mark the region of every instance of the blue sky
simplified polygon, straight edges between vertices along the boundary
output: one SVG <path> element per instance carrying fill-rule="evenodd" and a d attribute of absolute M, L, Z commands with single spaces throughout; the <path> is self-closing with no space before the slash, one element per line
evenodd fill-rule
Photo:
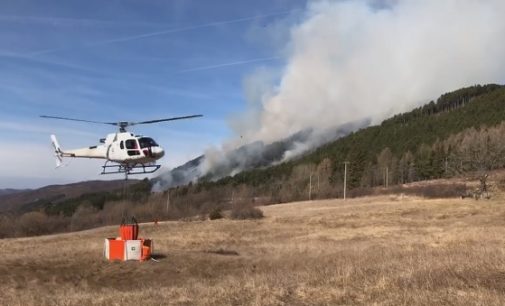
<path fill-rule="evenodd" d="M 42 114 L 73 117 L 99 121 L 144 120 L 191 114 L 204 114 L 204 118 L 135 128 L 135 132 L 153 136 L 168 152 L 162 163 L 167 167 L 175 166 L 202 153 L 209 146 L 216 146 L 232 135 L 227 123 L 230 117 L 244 111 L 246 106 L 242 84 L 244 78 L 262 65 L 274 69 L 281 69 L 283 65 L 282 54 L 287 33 L 281 29 L 283 24 L 289 24 L 301 15 L 306 4 L 303 0 L 217 1 L 166 0 L 162 1 L 102 1 L 33 1 L 0 1 L 0 131 L 4 140 L 0 157 L 4 168 L 0 175 L 0 188 L 36 187 L 48 184 L 105 178 L 97 175 L 101 162 L 85 160 L 72 161 L 68 167 L 55 170 L 49 142 L 49 133 L 56 133 L 63 148 L 92 145 L 112 130 L 107 126 L 45 120 L 37 117 Z"/>

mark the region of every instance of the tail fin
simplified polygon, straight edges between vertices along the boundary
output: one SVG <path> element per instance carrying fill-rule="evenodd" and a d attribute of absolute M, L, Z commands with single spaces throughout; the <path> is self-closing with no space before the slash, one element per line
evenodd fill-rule
<path fill-rule="evenodd" d="M 56 167 L 58 168 L 62 166 L 63 162 L 63 153 L 57 140 L 55 135 L 51 135 L 51 140 L 54 150 L 56 161 Z"/>

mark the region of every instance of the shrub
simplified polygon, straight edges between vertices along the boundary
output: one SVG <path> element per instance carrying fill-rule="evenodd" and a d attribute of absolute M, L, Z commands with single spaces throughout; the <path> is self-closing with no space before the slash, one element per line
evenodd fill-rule
<path fill-rule="evenodd" d="M 430 185 L 424 186 L 415 191 L 417 194 L 427 198 L 443 198 L 460 197 L 461 195 L 466 194 L 467 189 L 465 184 L 457 183 L 449 184 Z"/>
<path fill-rule="evenodd" d="M 18 229 L 19 229 L 21 235 L 32 236 L 38 235 L 42 235 L 48 233 L 48 217 L 44 213 L 36 211 L 32 211 L 34 212 L 29 212 L 22 215 L 19 220 L 19 225 Z"/>
<path fill-rule="evenodd" d="M 353 189 L 348 192 L 348 197 L 351 198 L 366 196 L 376 195 L 397 194 L 401 194 L 417 196 L 428 198 L 448 198 L 459 197 L 465 194 L 467 189 L 466 185 L 463 183 L 452 183 L 448 184 L 438 183 L 430 183 L 422 185 L 416 185 L 406 186 L 398 185 L 387 188 L 374 188 L 370 187 L 366 188 L 359 187 Z"/>
<path fill-rule="evenodd" d="M 214 220 L 223 218 L 222 212 L 221 208 L 217 207 L 216 206 L 209 214 L 209 218 L 210 220 Z"/>
<path fill-rule="evenodd" d="M 260 219 L 264 217 L 263 212 L 259 209 L 257 207 L 251 206 L 236 206 L 232 208 L 230 216 L 233 219 L 237 220 L 254 219 Z"/>
<path fill-rule="evenodd" d="M 76 231 L 85 229 L 92 228 L 99 225 L 100 223 L 97 216 L 97 210 L 91 205 L 82 205 L 77 208 L 76 212 L 72 215 L 70 223 L 70 231 Z"/>
<path fill-rule="evenodd" d="M 14 236 L 15 226 L 15 224 L 11 217 L 6 215 L 0 215 L 0 239 L 3 238 L 10 237 Z"/>

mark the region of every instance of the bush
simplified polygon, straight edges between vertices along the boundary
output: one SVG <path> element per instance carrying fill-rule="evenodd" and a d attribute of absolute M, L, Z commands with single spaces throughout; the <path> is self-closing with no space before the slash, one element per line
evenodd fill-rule
<path fill-rule="evenodd" d="M 464 194 L 466 194 L 467 189 L 465 184 L 459 183 L 455 183 L 451 184 L 442 184 L 434 185 L 436 184 L 424 186 L 417 188 L 413 188 L 416 195 L 422 196 L 426 198 L 448 198 L 459 197 Z"/>
<path fill-rule="evenodd" d="M 348 193 L 349 198 L 378 195 L 397 194 L 401 194 L 417 196 L 428 198 L 450 198 L 459 197 L 465 194 L 467 189 L 466 185 L 463 183 L 451 183 L 447 184 L 439 183 L 427 183 L 427 184 L 404 186 L 398 185 L 387 188 L 382 188 L 372 187 L 364 188 L 360 187 L 352 189 Z"/>
<path fill-rule="evenodd" d="M 223 218 L 222 212 L 221 208 L 217 207 L 216 206 L 209 214 L 209 218 L 210 220 L 214 220 Z"/>
<path fill-rule="evenodd" d="M 30 236 L 42 235 L 48 233 L 48 217 L 44 213 L 36 211 L 32 211 L 34 212 L 29 212 L 22 215 L 19 220 L 19 224 L 18 228 L 21 235 Z"/>
<path fill-rule="evenodd" d="M 14 236 L 15 226 L 15 224 L 11 217 L 6 215 L 0 215 L 0 239 L 3 238 L 10 237 Z"/>
<path fill-rule="evenodd" d="M 254 219 L 260 219 L 264 217 L 263 212 L 259 209 L 253 206 L 236 206 L 232 208 L 230 216 L 233 219 L 237 220 Z"/>
<path fill-rule="evenodd" d="M 97 210 L 91 205 L 82 205 L 77 208 L 76 212 L 72 215 L 70 225 L 70 231 L 76 231 L 91 228 L 100 224 L 97 215 Z"/>

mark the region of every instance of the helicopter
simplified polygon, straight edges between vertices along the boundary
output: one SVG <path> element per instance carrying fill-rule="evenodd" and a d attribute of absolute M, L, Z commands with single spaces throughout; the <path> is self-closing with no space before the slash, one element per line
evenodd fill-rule
<path fill-rule="evenodd" d="M 151 137 L 136 135 L 126 130 L 131 126 L 145 124 L 150 124 L 162 122 L 203 117 L 203 115 L 194 115 L 136 122 L 121 121 L 117 122 L 104 122 L 53 116 L 41 115 L 40 118 L 65 120 L 116 126 L 120 129 L 118 132 L 109 134 L 104 138 L 100 139 L 100 144 L 78 149 L 68 150 L 62 150 L 55 135 L 50 136 L 56 159 L 56 168 L 63 166 L 63 158 L 79 158 L 102 159 L 106 160 L 102 168 L 101 175 L 110 174 L 124 174 L 127 181 L 129 175 L 155 173 L 161 166 L 155 162 L 163 157 L 166 152 Z"/>

